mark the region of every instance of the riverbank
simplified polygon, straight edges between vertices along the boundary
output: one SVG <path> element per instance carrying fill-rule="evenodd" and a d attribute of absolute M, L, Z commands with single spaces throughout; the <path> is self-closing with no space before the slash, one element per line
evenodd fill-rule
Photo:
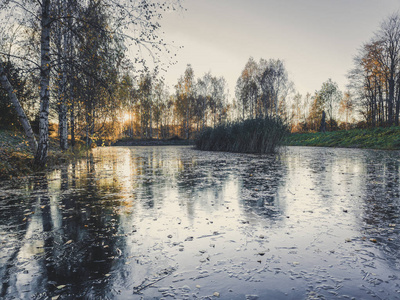
<path fill-rule="evenodd" d="M 289 146 L 306 146 L 329 147 L 358 148 L 363 148 L 385 150 L 400 150 L 400 127 L 390 127 L 386 128 L 378 127 L 380 128 L 364 129 L 355 129 L 344 131 L 340 131 L 321 133 L 322 132 L 312 133 L 295 133 L 288 135 L 284 141 L 284 145 Z"/>
<path fill-rule="evenodd" d="M 390 128 L 356 129 L 351 130 L 321 133 L 297 133 L 288 135 L 282 143 L 287 146 L 306 146 L 329 147 L 360 148 L 364 148 L 386 150 L 400 150 L 400 127 L 388 127 Z M 35 171 L 32 164 L 34 156 L 29 147 L 23 133 L 11 130 L 0 130 L 0 179 L 17 177 L 27 175 Z M 74 152 L 70 150 L 65 152 L 61 151 L 57 139 L 51 137 L 48 161 L 48 167 L 53 168 L 78 156 L 82 156 L 85 151 L 83 146 L 78 147 Z M 161 140 L 122 139 L 114 143 L 113 146 L 155 146 L 178 145 L 194 145 L 194 140 L 175 139 Z"/>
<path fill-rule="evenodd" d="M 33 164 L 34 154 L 29 147 L 28 142 L 27 142 L 23 133 L 18 131 L 0 129 L 0 179 L 10 179 L 27 175 L 35 171 Z M 66 151 L 61 150 L 57 139 L 53 138 L 50 138 L 49 153 L 47 163 L 48 168 L 54 168 L 63 163 L 82 155 L 84 152 L 82 146 L 78 146 L 74 151 L 70 150 Z"/>

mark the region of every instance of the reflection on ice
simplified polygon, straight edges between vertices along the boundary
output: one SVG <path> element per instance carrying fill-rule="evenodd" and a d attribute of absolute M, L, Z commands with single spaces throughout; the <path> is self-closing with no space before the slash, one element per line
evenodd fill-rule
<path fill-rule="evenodd" d="M 4 182 L 0 194 L 0 242 L 3 250 L 0 255 L 1 298 L 65 299 L 120 299 L 177 298 L 266 299 L 343 298 L 370 299 L 374 298 L 395 299 L 400 297 L 399 276 L 399 152 L 338 149 L 286 148 L 277 156 L 200 152 L 187 147 L 117 147 L 95 149 L 87 159 L 78 161 L 46 175 L 32 176 L 23 188 Z"/>

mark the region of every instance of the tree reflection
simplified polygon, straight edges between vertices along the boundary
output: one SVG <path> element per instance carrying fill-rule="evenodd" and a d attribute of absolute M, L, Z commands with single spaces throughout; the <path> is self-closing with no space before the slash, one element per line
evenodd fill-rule
<path fill-rule="evenodd" d="M 59 190 L 54 190 L 50 187 L 46 175 L 35 176 L 33 188 L 31 195 L 36 201 L 39 213 L 33 215 L 41 227 L 43 246 L 43 255 L 38 261 L 41 266 L 36 277 L 32 277 L 31 281 L 22 283 L 31 286 L 31 292 L 49 297 L 61 295 L 63 299 L 104 299 L 110 297 L 111 289 L 108 283 L 112 279 L 111 275 L 115 262 L 122 254 L 123 238 L 118 235 L 120 219 L 114 208 L 122 204 L 117 196 L 109 196 L 119 194 L 119 185 L 112 180 L 101 181 L 96 173 L 96 164 L 90 156 L 85 169 L 81 163 L 78 173 L 75 163 L 69 168 L 65 166 L 61 168 L 59 178 L 60 183 Z M 7 270 L 8 266 L 15 267 L 17 257 L 21 247 L 35 241 L 31 239 L 23 239 L 23 234 L 26 228 L 19 228 L 22 240 L 21 246 L 16 245 L 2 275 L 2 287 L 1 296 L 5 298 L 9 297 L 20 298 L 17 286 L 22 282 L 9 278 L 11 273 Z M 23 213 L 14 213 L 15 222 L 23 225 Z M 8 288 L 10 284 L 15 285 L 12 289 Z"/>
<path fill-rule="evenodd" d="M 364 192 L 366 205 L 364 218 L 367 225 L 371 225 L 380 226 L 381 224 L 398 223 L 400 217 L 399 196 L 399 162 L 396 158 L 394 159 L 376 158 L 378 157 L 370 158 L 368 157 L 365 162 L 366 174 L 365 190 Z"/>
<path fill-rule="evenodd" d="M 23 244 L 21 241 L 25 239 L 30 219 L 27 212 L 31 212 L 36 199 L 25 194 L 26 193 L 20 194 L 20 193 L 8 195 L 7 191 L 5 190 L 4 196 L 0 196 L 0 226 L 2 250 L 6 255 L 0 259 L 0 270 L 1 286 L 0 297 L 1 299 L 6 298 L 9 291 L 10 284 L 12 284 L 12 269 L 16 265 L 21 248 Z M 28 182 L 28 186 L 32 184 L 32 182 Z"/>
<path fill-rule="evenodd" d="M 263 155 L 262 157 L 243 162 L 244 166 L 243 170 L 241 173 L 241 181 L 240 198 L 245 208 L 249 209 L 257 214 L 270 219 L 275 219 L 284 213 L 281 206 L 277 205 L 276 201 L 279 199 L 278 188 L 283 182 L 285 171 L 278 157 Z"/>

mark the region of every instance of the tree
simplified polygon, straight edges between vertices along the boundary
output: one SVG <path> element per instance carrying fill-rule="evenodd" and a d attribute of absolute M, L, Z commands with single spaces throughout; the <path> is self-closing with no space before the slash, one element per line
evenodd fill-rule
<path fill-rule="evenodd" d="M 300 131 L 301 115 L 301 107 L 302 95 L 299 93 L 298 93 L 293 97 L 292 110 L 292 115 L 291 120 L 292 128 L 292 132 L 295 132 Z"/>
<path fill-rule="evenodd" d="M 44 167 L 47 159 L 49 140 L 49 113 L 50 91 L 50 66 L 51 62 L 50 57 L 50 48 L 51 26 L 50 10 L 51 0 L 43 0 L 41 4 L 41 21 L 40 58 L 40 93 L 39 130 L 39 135 L 38 148 L 35 157 L 35 164 L 40 167 Z"/>
<path fill-rule="evenodd" d="M 142 138 L 146 137 L 152 139 L 152 100 L 153 80 L 150 74 L 145 74 L 147 75 L 142 76 L 139 83 L 139 88 L 138 92 L 139 96 L 139 101 L 140 123 L 140 134 Z"/>
<path fill-rule="evenodd" d="M 361 113 L 369 126 L 382 126 L 387 125 L 399 125 L 400 101 L 400 16 L 397 12 L 396 14 L 391 15 L 382 22 L 379 30 L 373 37 L 370 42 L 363 45 L 354 60 L 354 67 L 349 73 L 350 84 L 349 86 L 358 103 Z"/>
<path fill-rule="evenodd" d="M 26 115 L 24 110 L 21 105 L 16 94 L 17 90 L 14 89 L 14 88 L 6 76 L 6 72 L 3 66 L 3 63 L 0 58 L 0 82 L 4 89 L 7 93 L 10 100 L 15 109 L 16 113 L 28 139 L 29 145 L 34 154 L 36 153 L 38 145 L 31 126 L 29 121 Z M 5 114 L 5 109 L 1 111 Z"/>
<path fill-rule="evenodd" d="M 168 91 L 163 80 L 158 80 L 155 85 L 153 89 L 154 102 L 153 105 L 153 118 L 156 126 L 157 132 L 157 138 L 159 139 L 160 137 L 163 115 L 167 113 L 166 111 L 167 107 L 167 101 L 169 97 Z"/>
<path fill-rule="evenodd" d="M 242 118 L 245 119 L 246 111 L 249 118 L 255 118 L 255 108 L 259 93 L 258 83 L 257 76 L 257 71 L 258 67 L 256 61 L 251 57 L 250 57 L 237 81 L 236 86 L 236 98 L 241 102 L 242 110 Z"/>
<path fill-rule="evenodd" d="M 339 113 L 345 115 L 345 129 L 347 130 L 348 128 L 349 120 L 352 113 L 354 109 L 354 102 L 351 95 L 349 91 L 348 91 L 346 92 L 345 92 L 343 97 L 340 103 Z"/>
<path fill-rule="evenodd" d="M 387 70 L 387 76 L 388 86 L 389 92 L 387 100 L 388 117 L 388 124 L 390 127 L 393 123 L 393 111 L 395 92 L 395 78 L 397 74 L 399 68 L 400 56 L 400 14 L 394 14 L 382 22 L 380 30 L 378 34 L 377 39 L 380 43 L 381 49 L 379 57 L 381 63 Z M 399 104 L 397 102 L 396 109 L 396 124 L 398 125 Z"/>
<path fill-rule="evenodd" d="M 195 107 L 195 116 L 197 120 L 198 128 L 204 129 L 207 124 L 211 100 L 212 78 L 213 78 L 210 72 L 203 74 L 203 77 L 198 79 L 196 84 L 197 89 Z"/>
<path fill-rule="evenodd" d="M 291 90 L 293 84 L 289 81 L 287 72 L 283 62 L 278 59 L 276 60 L 272 59 L 268 60 L 261 59 L 258 66 L 258 80 L 261 92 L 261 100 L 263 107 L 263 115 L 278 115 L 279 99 L 286 98 L 287 93 Z"/>
<path fill-rule="evenodd" d="M 278 59 L 269 59 L 271 60 L 260 59 L 258 65 L 256 62 L 251 56 L 237 81 L 236 88 L 236 97 L 240 103 L 242 108 L 242 118 L 245 118 L 245 112 L 247 111 L 248 116 L 251 118 L 265 116 L 279 115 L 280 108 L 286 107 L 285 101 L 287 96 L 293 89 L 293 83 L 289 80 L 287 72 L 283 62 Z"/>
<path fill-rule="evenodd" d="M 321 122 L 322 113 L 324 109 L 324 104 L 321 96 L 316 92 L 312 99 L 312 103 L 307 121 L 308 127 L 310 130 L 317 131 L 319 130 L 320 120 Z"/>
<path fill-rule="evenodd" d="M 225 90 L 226 82 L 223 77 L 218 78 L 213 76 L 211 79 L 211 94 L 209 98 L 209 105 L 214 127 L 222 122 L 222 120 L 226 118 L 226 106 L 225 102 L 226 96 Z"/>
<path fill-rule="evenodd" d="M 331 130 L 333 129 L 332 126 L 334 119 L 335 113 L 338 105 L 342 97 L 342 94 L 338 87 L 337 83 L 333 82 L 330 78 L 325 82 L 323 83 L 318 95 L 320 98 L 325 111 L 326 112 L 329 119 L 330 129 Z"/>
<path fill-rule="evenodd" d="M 176 91 L 176 105 L 178 116 L 180 117 L 182 126 L 182 132 L 186 139 L 190 138 L 191 127 L 192 123 L 195 94 L 195 81 L 194 72 L 192 66 L 188 64 L 184 74 L 178 81 L 178 83 L 175 87 Z"/>

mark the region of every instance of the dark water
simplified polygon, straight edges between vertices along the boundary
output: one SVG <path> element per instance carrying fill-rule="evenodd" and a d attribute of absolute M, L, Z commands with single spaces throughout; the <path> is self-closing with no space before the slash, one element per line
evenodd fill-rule
<path fill-rule="evenodd" d="M 400 299 L 400 243 L 399 236 L 400 152 L 314 148 L 286 148 L 277 156 L 265 156 L 194 151 L 189 147 L 116 147 L 95 149 L 89 160 L 82 160 L 46 175 L 32 176 L 24 185 L 2 181 L 0 191 L 0 299 L 270 299 Z"/>

